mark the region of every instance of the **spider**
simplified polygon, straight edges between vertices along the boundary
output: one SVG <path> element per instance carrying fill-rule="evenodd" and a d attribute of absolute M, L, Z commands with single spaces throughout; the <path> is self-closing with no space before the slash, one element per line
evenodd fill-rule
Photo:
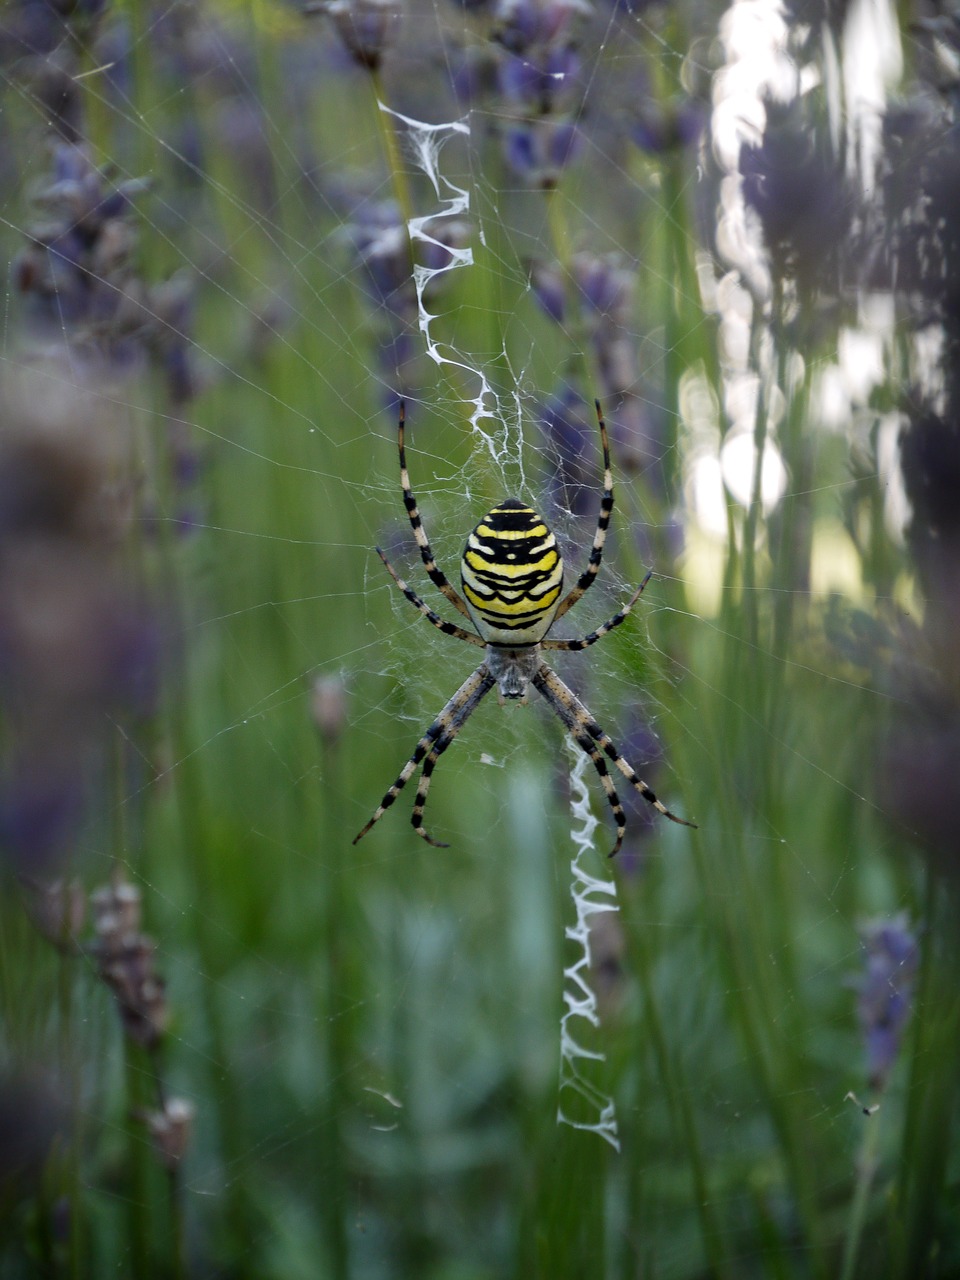
<path fill-rule="evenodd" d="M 469 536 L 461 560 L 461 597 L 437 565 L 410 484 L 404 449 L 405 405 L 400 403 L 398 434 L 400 476 L 404 503 L 427 575 L 446 599 L 473 624 L 474 632 L 440 618 L 396 572 L 379 546 L 375 549 L 402 594 L 442 633 L 485 649 L 484 661 L 458 689 L 418 742 L 414 751 L 370 819 L 351 843 L 355 844 L 379 821 L 423 762 L 411 820 L 416 833 L 434 847 L 449 847 L 429 835 L 423 824 L 423 815 L 434 767 L 487 693 L 497 685 L 501 706 L 508 700 L 526 703 L 531 685 L 541 694 L 597 770 L 618 829 L 612 857 L 620 850 L 626 828 L 625 814 L 607 769 L 604 752 L 632 786 L 663 816 L 686 827 L 697 826 L 668 810 L 625 760 L 585 706 L 542 659 L 542 650 L 582 651 L 624 622 L 653 574 L 649 571 L 626 605 L 608 621 L 581 639 L 548 639 L 553 624 L 573 607 L 592 585 L 598 573 L 614 500 L 607 432 L 599 401 L 595 401 L 604 462 L 604 486 L 596 532 L 587 566 L 572 589 L 562 599 L 563 565 L 555 537 L 543 519 L 530 507 L 514 498 L 506 499 L 486 514 Z"/>

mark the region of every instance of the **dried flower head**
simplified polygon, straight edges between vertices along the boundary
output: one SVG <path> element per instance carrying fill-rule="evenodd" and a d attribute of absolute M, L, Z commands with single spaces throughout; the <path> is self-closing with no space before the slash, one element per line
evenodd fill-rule
<path fill-rule="evenodd" d="M 128 882 L 120 881 L 115 884 L 103 887 L 91 894 L 91 904 L 94 914 L 94 930 L 102 955 L 122 949 L 127 937 L 139 931 L 142 918 L 142 896 L 139 889 Z"/>
<path fill-rule="evenodd" d="M 130 436 L 119 410 L 97 393 L 76 365 L 64 358 L 8 367 L 0 384 L 0 411 L 4 427 L 0 447 L 0 699 L 8 732 L 0 765 L 0 841 L 22 874 L 55 879 L 55 862 L 66 850 L 93 773 L 89 765 L 101 747 L 107 726 L 104 713 L 148 709 L 154 686 L 158 648 L 153 623 L 122 570 L 118 551 L 130 526 L 131 488 Z"/>
<path fill-rule="evenodd" d="M 86 893 L 79 881 L 58 879 L 47 885 L 23 876 L 21 882 L 25 891 L 25 903 L 28 914 L 42 936 L 60 950 L 77 954 L 80 950 L 80 936 L 86 923 L 87 907 Z"/>
<path fill-rule="evenodd" d="M 191 1139 L 196 1109 L 193 1103 L 181 1097 L 172 1097 L 165 1100 L 162 1110 L 153 1110 L 144 1113 L 142 1117 L 153 1141 L 155 1150 L 162 1166 L 169 1171 L 175 1170 L 186 1153 Z"/>
<path fill-rule="evenodd" d="M 333 0 L 325 6 L 325 11 L 332 19 L 342 42 L 358 64 L 371 70 L 379 69 L 385 51 L 395 43 L 402 19 L 402 6 L 399 0 Z"/>
<path fill-rule="evenodd" d="M 346 696 L 343 679 L 339 676 L 317 677 L 312 684 L 310 706 L 312 719 L 325 745 L 332 746 L 338 741 L 346 722 Z"/>
<path fill-rule="evenodd" d="M 167 1027 L 168 1015 L 164 981 L 157 973 L 154 962 L 156 947 L 152 939 L 139 931 L 141 919 L 141 896 L 136 887 L 121 879 L 90 896 L 94 914 L 95 939 L 91 950 L 97 962 L 100 977 L 114 992 L 125 1033 L 147 1049 L 156 1049 Z"/>

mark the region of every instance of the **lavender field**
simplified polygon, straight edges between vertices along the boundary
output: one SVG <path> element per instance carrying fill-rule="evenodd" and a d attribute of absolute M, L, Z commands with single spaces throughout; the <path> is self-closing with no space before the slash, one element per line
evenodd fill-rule
<path fill-rule="evenodd" d="M 956 928 L 960 843 L 960 26 L 949 8 L 734 0 L 702 5 L 574 0 L 114 0 L 9 0 L 0 11 L 0 235 L 4 265 L 0 383 L 0 1280 L 348 1280 L 862 1280 L 960 1277 L 960 937 Z M 466 683 L 486 654 L 458 594 L 469 531 L 508 496 L 530 506 L 553 532 L 576 603 L 546 639 L 584 641 L 545 655 L 575 702 L 518 706 Z M 606 421 L 615 507 L 609 515 L 596 401 Z"/>

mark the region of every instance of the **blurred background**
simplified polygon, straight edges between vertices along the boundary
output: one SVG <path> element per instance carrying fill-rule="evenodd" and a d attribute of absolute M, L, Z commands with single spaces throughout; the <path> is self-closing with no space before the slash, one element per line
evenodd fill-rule
<path fill-rule="evenodd" d="M 960 25 L 950 7 L 762 0 L 668 5 L 578 0 L 331 0 L 298 7 L 275 0 L 9 0 L 0 12 L 0 235 L 4 272 L 0 378 L 0 1277 L 494 1278 L 913 1277 L 960 1275 L 956 881 L 960 848 L 960 363 Z M 504 495 L 531 502 L 558 532 L 571 585 L 588 560 L 603 485 L 594 397 L 610 427 L 617 505 L 598 583 L 555 633 L 581 637 L 615 613 L 650 568 L 655 574 L 626 625 L 582 654 L 557 654 L 556 668 L 666 804 L 699 829 L 666 823 L 626 787 L 627 837 L 620 855 L 600 782 L 539 698 L 522 710 L 486 701 L 436 769 L 425 822 L 444 850 L 419 841 L 409 823 L 414 784 L 357 847 L 350 843 L 478 654 L 419 618 L 382 569 L 375 545 L 442 616 L 462 621 L 428 582 L 403 508 L 396 448 L 398 404 L 405 398 L 410 475 L 438 560 L 455 583 L 466 533 Z"/>

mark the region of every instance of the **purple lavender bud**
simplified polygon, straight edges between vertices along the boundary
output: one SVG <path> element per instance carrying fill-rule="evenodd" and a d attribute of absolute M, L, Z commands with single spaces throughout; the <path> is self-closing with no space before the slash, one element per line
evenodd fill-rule
<path fill-rule="evenodd" d="M 577 88 L 580 59 L 572 48 L 545 49 L 538 59 L 504 54 L 498 66 L 498 79 L 500 90 L 510 105 L 531 116 L 538 117 L 559 113 L 569 106 Z"/>
<path fill-rule="evenodd" d="M 499 0 L 495 12 L 496 26 L 495 37 L 507 50 L 522 56 L 539 37 L 539 13 L 535 4 L 528 0 Z"/>
<path fill-rule="evenodd" d="M 479 15 L 493 10 L 497 0 L 450 0 L 455 8 L 472 14 Z"/>
<path fill-rule="evenodd" d="M 352 242 L 357 260 L 365 270 L 367 288 L 376 303 L 400 316 L 405 316 L 412 304 L 411 259 L 408 235 L 397 205 L 392 200 L 379 203 L 366 203 L 359 209 L 353 222 L 347 229 L 347 234 Z"/>
<path fill-rule="evenodd" d="M 581 137 L 578 127 L 571 121 L 559 121 L 550 123 L 545 122 L 541 126 L 541 131 L 545 132 L 547 145 L 546 149 L 548 169 L 554 176 L 554 182 L 560 171 L 570 163 L 581 149 Z"/>
<path fill-rule="evenodd" d="M 570 160 L 578 148 L 579 136 L 575 124 L 544 119 L 526 123 L 507 130 L 504 139 L 505 158 L 510 166 L 519 176 L 544 189 L 549 189 L 556 184 L 561 170 Z"/>
<path fill-rule="evenodd" d="M 533 132 L 528 126 L 522 126 L 507 130 L 504 139 L 505 158 L 510 167 L 520 176 L 527 177 L 532 175 L 538 170 L 538 159 Z"/>
<path fill-rule="evenodd" d="M 53 165 L 53 181 L 55 186 L 73 184 L 80 185 L 89 171 L 90 165 L 88 154 L 82 146 L 73 144 L 60 144 L 54 148 Z"/>
<path fill-rule="evenodd" d="M 491 54 L 488 46 L 481 49 L 472 48 L 452 50 L 450 54 L 451 60 L 451 84 L 457 101 L 464 105 L 469 105 L 496 91 L 499 74 L 497 65 Z"/>
<path fill-rule="evenodd" d="M 530 269 L 530 282 L 535 298 L 548 317 L 558 324 L 563 324 L 566 302 L 566 296 L 559 270 L 541 263 L 535 262 Z"/>
<path fill-rule="evenodd" d="M 62 1148 L 68 1140 L 69 1114 L 65 1098 L 56 1091 L 39 1062 L 24 1063 L 15 1074 L 10 1064 L 5 1062 L 0 1081 L 0 1186 L 15 1190 L 18 1198 L 40 1194 L 45 1179 L 49 1181 L 50 1162 L 58 1147 Z M 4 1058 L 12 1055 L 8 1049 Z"/>
<path fill-rule="evenodd" d="M 107 7 L 108 0 L 52 0 L 50 7 L 56 10 L 63 19 L 81 19 L 88 22 L 97 19 Z"/>
<path fill-rule="evenodd" d="M 182 406 L 196 395 L 197 383 L 189 345 L 184 341 L 164 345 L 161 357 L 161 364 L 166 380 L 170 401 L 175 406 Z"/>
<path fill-rule="evenodd" d="M 57 870 L 69 850 L 80 823 L 84 800 L 79 772 L 66 773 L 52 760 L 38 760 L 30 764 L 24 763 L 7 777 L 0 788 L 0 854 L 10 862 L 17 873 L 40 879 Z"/>
<path fill-rule="evenodd" d="M 92 163 L 85 147 L 66 143 L 54 149 L 52 180 L 35 198 L 50 213 L 50 221 L 26 231 L 31 244 L 19 254 L 14 267 L 14 280 L 25 298 L 29 318 L 41 333 L 54 332 L 58 338 L 81 347 L 95 343 L 98 353 L 109 358 L 115 370 L 140 369 L 143 355 L 139 345 L 150 326 L 146 285 L 132 269 L 137 237 L 129 216 L 134 198 L 145 190 L 148 182 L 136 178 L 116 184 L 108 183 Z"/>
<path fill-rule="evenodd" d="M 908 927 L 905 913 L 886 920 L 877 920 L 864 925 L 860 930 L 864 948 L 864 970 L 856 984 L 858 995 L 857 1012 L 864 1040 L 868 1076 L 871 1088 L 882 1090 L 888 1081 L 900 1049 L 904 1029 L 911 1013 L 913 992 L 919 956 L 915 935 Z"/>
<path fill-rule="evenodd" d="M 134 715 L 145 716 L 155 711 L 159 692 L 162 647 L 160 627 L 149 613 L 122 605 L 107 622 L 101 639 L 104 647 L 103 698 L 105 705 L 124 708 Z"/>
<path fill-rule="evenodd" d="M 575 255 L 573 262 L 574 274 L 584 302 L 590 310 L 620 323 L 628 319 L 636 282 L 634 273 L 624 267 L 616 256 L 601 257 L 586 252 Z"/>
<path fill-rule="evenodd" d="M 674 114 L 673 123 L 673 131 L 674 145 L 682 147 L 691 147 L 699 142 L 707 122 L 707 108 L 702 102 L 687 100 L 679 105 Z"/>
<path fill-rule="evenodd" d="M 786 107 L 767 101 L 767 124 L 761 143 L 741 148 L 739 163 L 744 201 L 759 217 L 766 246 L 777 272 L 796 276 L 810 286 L 836 273 L 839 256 L 850 229 L 855 198 L 845 179 L 841 161 L 802 118 L 793 103 Z"/>
<path fill-rule="evenodd" d="M 383 367 L 394 372 L 401 370 L 413 360 L 419 351 L 419 346 L 408 329 L 399 329 L 386 337 L 381 344 L 380 351 Z M 399 399 L 394 393 L 388 392 L 384 398 L 384 410 L 392 421 L 396 418 L 399 408 Z"/>
<path fill-rule="evenodd" d="M 960 424 L 929 412 L 921 411 L 914 415 L 909 425 L 900 435 L 901 463 L 905 482 L 913 513 L 909 531 L 915 553 L 926 555 L 933 551 L 941 554 L 944 545 L 960 547 L 960 506 L 956 498 L 960 490 Z"/>
<path fill-rule="evenodd" d="M 151 289 L 144 309 L 152 316 L 149 338 L 151 347 L 165 375 L 171 402 L 176 406 L 182 406 L 197 393 L 197 379 L 193 361 L 191 336 L 194 324 L 195 304 L 193 281 L 185 274 L 181 273 Z"/>
<path fill-rule="evenodd" d="M 564 386 L 559 393 L 548 401 L 542 410 L 541 423 L 556 453 L 556 464 L 551 484 L 556 505 L 577 515 L 587 515 L 592 509 L 595 464 L 596 432 L 596 418 L 588 416 L 592 413 L 570 386 Z"/>
<path fill-rule="evenodd" d="M 25 0 L 19 5 L 8 3 L 0 11 L 0 53 L 5 65 L 24 55 L 48 55 L 64 42 L 63 22 L 52 6 L 37 0 Z"/>
<path fill-rule="evenodd" d="M 584 0 L 500 0 L 496 12 L 498 26 L 496 37 L 512 54 L 527 55 L 534 45 L 556 44 L 563 37 L 567 38 L 576 20 L 592 13 L 592 7 Z"/>
<path fill-rule="evenodd" d="M 630 128 L 630 135 L 635 144 L 647 154 L 657 156 L 692 145 L 700 138 L 705 122 L 705 111 L 699 104 L 685 100 L 674 109 L 657 107 L 641 112 Z"/>

